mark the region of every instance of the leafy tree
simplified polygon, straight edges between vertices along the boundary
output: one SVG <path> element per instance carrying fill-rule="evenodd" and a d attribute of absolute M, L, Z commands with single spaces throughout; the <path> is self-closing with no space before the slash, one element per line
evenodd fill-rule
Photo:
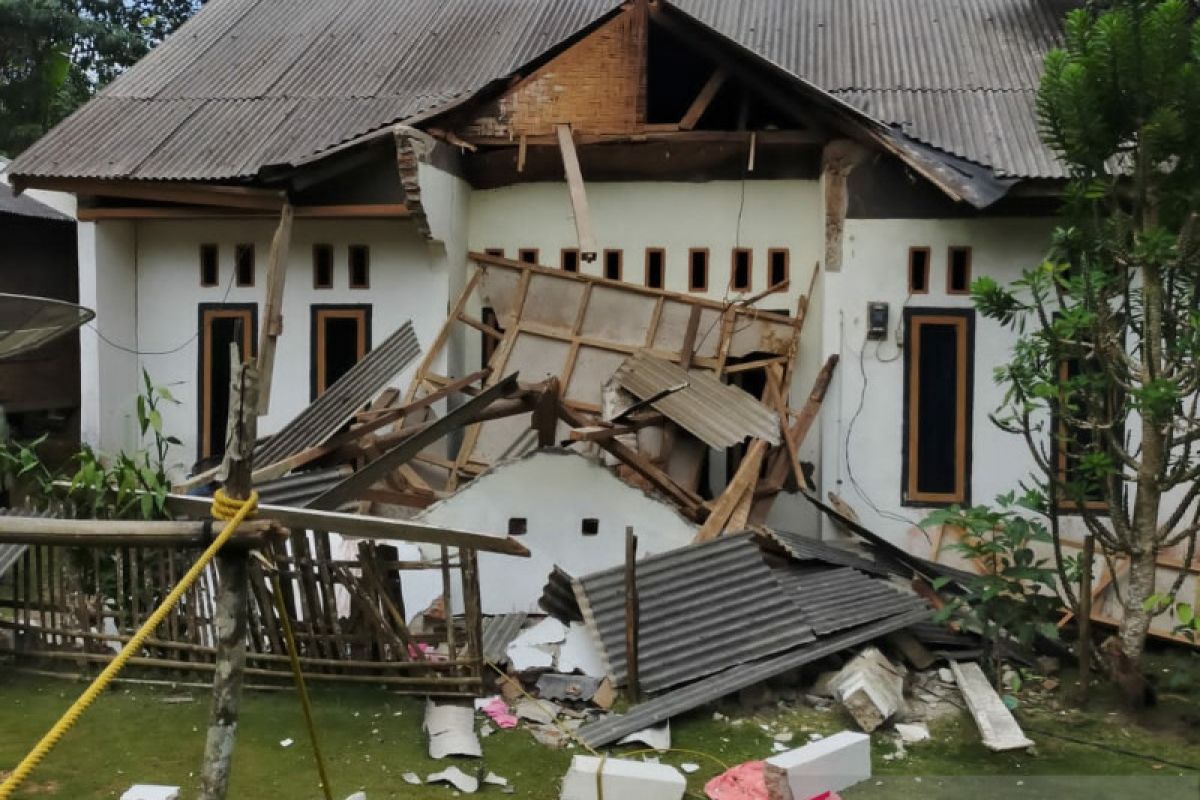
<path fill-rule="evenodd" d="M 1043 136 L 1069 170 L 1062 225 L 1055 233 L 1047 260 L 1007 287 L 983 277 L 972 288 L 980 312 L 1013 328 L 1019 335 L 1011 361 L 997 370 L 997 379 L 1007 387 L 1005 401 L 992 419 L 1024 437 L 1039 467 L 1040 509 L 1056 518 L 1059 508 L 1080 516 L 1107 559 L 1130 559 L 1121 599 L 1125 612 L 1119 635 L 1124 654 L 1139 660 L 1151 620 L 1166 605 L 1146 603 L 1155 593 L 1156 561 L 1160 551 L 1186 542 L 1187 562 L 1194 556 L 1200 523 L 1200 418 L 1200 243 L 1197 238 L 1197 210 L 1200 206 L 1200 33 L 1184 0 L 1125 0 L 1100 11 L 1081 9 L 1067 15 L 1065 47 L 1048 54 L 1037 104 Z M 1167 596 L 1174 597 L 1184 579 L 1182 573 Z M 1060 572 L 1067 575 L 1058 546 Z"/>
<path fill-rule="evenodd" d="M 94 94 L 97 90 L 138 59 L 194 13 L 203 0 L 0 0 L 0 153 L 16 154 Z"/>

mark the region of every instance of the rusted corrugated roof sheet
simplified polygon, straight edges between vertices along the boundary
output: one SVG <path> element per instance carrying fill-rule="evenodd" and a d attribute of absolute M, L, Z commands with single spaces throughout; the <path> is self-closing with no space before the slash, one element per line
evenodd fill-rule
<path fill-rule="evenodd" d="M 740 533 L 638 560 L 636 574 L 639 602 L 639 684 L 644 691 L 655 692 L 811 641 L 815 638 L 791 595 L 783 590 L 750 535 Z M 575 579 L 574 590 L 588 628 L 597 636 L 608 674 L 618 686 L 626 681 L 624 566 Z"/>
<path fill-rule="evenodd" d="M 620 385 L 639 399 L 644 400 L 681 385 L 686 387 L 650 404 L 671 420 L 713 448 L 724 449 L 738 444 L 751 437 L 763 439 L 776 446 L 780 443 L 778 415 L 748 393 L 737 387 L 721 383 L 712 373 L 702 370 L 686 371 L 675 364 L 639 351 L 624 361 L 613 375 Z"/>
<path fill-rule="evenodd" d="M 770 658 L 728 669 L 630 708 L 626 713 L 609 715 L 579 728 L 578 737 L 591 748 L 610 744 L 631 733 L 663 722 L 677 715 L 727 696 L 739 690 L 908 626 L 928 618 L 932 613 L 927 608 L 899 614 L 798 647 Z"/>
<path fill-rule="evenodd" d="M 257 449 L 254 455 L 255 464 L 266 468 L 323 442 L 349 421 L 355 413 L 380 392 L 421 353 L 411 322 L 407 322 L 382 343 L 373 349 L 281 430 Z"/>
<path fill-rule="evenodd" d="M 232 179 L 254 174 L 265 165 L 294 163 L 343 142 L 477 91 L 508 75 L 620 6 L 620 0 L 431 0 L 212 0 L 188 23 L 92 101 L 23 154 L 15 167 L 22 175 Z M 1062 14 L 1078 0 L 676 0 L 670 4 L 789 73 L 807 81 L 929 145 L 1015 177 L 1058 177 L 1063 172 L 1038 139 L 1031 101 L 1046 51 L 1061 40 Z"/>

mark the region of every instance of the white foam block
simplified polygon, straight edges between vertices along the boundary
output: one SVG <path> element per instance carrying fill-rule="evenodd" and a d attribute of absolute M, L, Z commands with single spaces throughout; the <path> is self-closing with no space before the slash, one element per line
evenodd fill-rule
<path fill-rule="evenodd" d="M 180 796 L 180 787 L 174 786 L 142 784 L 136 784 L 122 794 L 121 800 L 177 800 Z"/>
<path fill-rule="evenodd" d="M 604 798 L 619 798 L 623 800 L 681 800 L 686 789 L 686 778 L 672 766 L 633 760 L 613 759 L 604 759 L 588 756 L 575 756 L 564 779 L 560 800 L 598 800 L 602 796 L 597 790 L 597 773 L 603 763 L 600 781 L 600 789 Z"/>
<path fill-rule="evenodd" d="M 826 792 L 837 792 L 871 777 L 870 737 L 863 733 L 844 731 L 801 747 L 774 756 L 766 760 L 765 775 L 770 797 L 774 800 L 806 800 Z"/>

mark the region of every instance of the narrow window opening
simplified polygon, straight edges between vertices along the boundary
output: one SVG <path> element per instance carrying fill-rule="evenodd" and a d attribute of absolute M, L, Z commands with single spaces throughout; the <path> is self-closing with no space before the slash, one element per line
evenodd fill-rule
<path fill-rule="evenodd" d="M 664 285 L 665 250 L 661 248 L 646 248 L 646 271 L 645 282 L 647 287 L 658 289 L 662 289 Z"/>
<path fill-rule="evenodd" d="M 333 287 L 334 258 L 332 244 L 314 244 L 312 253 L 313 269 L 313 283 L 314 289 L 329 289 Z"/>
<path fill-rule="evenodd" d="M 937 505 L 969 502 L 969 445 L 971 433 L 970 360 L 972 315 L 968 313 L 942 311 L 906 314 L 906 418 L 904 499 L 906 503 Z"/>
<path fill-rule="evenodd" d="M 768 249 L 769 283 L 771 288 L 778 287 L 789 280 L 789 268 L 790 254 L 788 249 L 784 248 Z"/>
<path fill-rule="evenodd" d="M 219 285 L 219 252 L 217 244 L 201 244 L 199 252 L 200 274 L 200 286 L 205 287 L 214 287 Z"/>
<path fill-rule="evenodd" d="M 236 244 L 235 249 L 235 268 L 236 282 L 239 287 L 253 287 L 255 282 L 255 250 L 253 244 Z"/>
<path fill-rule="evenodd" d="M 732 265 L 731 288 L 736 291 L 747 291 L 751 289 L 752 279 L 752 251 L 747 248 L 737 248 L 733 250 Z"/>
<path fill-rule="evenodd" d="M 582 518 L 581 533 L 585 536 L 594 536 L 599 534 L 599 522 L 598 518 Z"/>
<path fill-rule="evenodd" d="M 527 522 L 527 518 L 519 517 L 513 517 L 508 519 L 507 531 L 509 536 L 518 536 L 525 535 L 528 529 Z"/>
<path fill-rule="evenodd" d="M 563 271 L 577 273 L 579 270 L 580 251 L 576 248 L 563 248 L 560 254 L 560 265 Z"/>
<path fill-rule="evenodd" d="M 706 248 L 694 248 L 689 251 L 689 291 L 698 292 L 708 291 L 709 250 Z"/>
<path fill-rule="evenodd" d="M 531 264 L 538 264 L 539 251 L 535 248 L 523 248 L 518 251 L 518 260 L 524 263 Z"/>
<path fill-rule="evenodd" d="M 910 294 L 922 294 L 929 292 L 930 249 L 926 247 L 913 247 L 909 249 L 908 262 L 908 281 Z"/>
<path fill-rule="evenodd" d="M 311 395 L 313 399 L 323 393 L 358 362 L 370 348 L 369 333 L 370 306 L 313 306 L 313 354 Z"/>
<path fill-rule="evenodd" d="M 488 255 L 502 258 L 505 256 L 505 252 L 503 248 L 487 248 L 483 251 Z"/>
<path fill-rule="evenodd" d="M 368 289 L 370 284 L 370 250 L 368 245 L 350 245 L 348 251 L 349 287 L 353 289 Z"/>
<path fill-rule="evenodd" d="M 604 277 L 610 280 L 618 281 L 622 280 L 623 266 L 623 251 L 618 249 L 608 249 L 603 252 L 604 264 Z"/>
<path fill-rule="evenodd" d="M 971 279 L 971 262 L 972 252 L 970 247 L 950 247 L 948 255 L 948 265 L 947 292 L 951 294 L 969 294 Z"/>

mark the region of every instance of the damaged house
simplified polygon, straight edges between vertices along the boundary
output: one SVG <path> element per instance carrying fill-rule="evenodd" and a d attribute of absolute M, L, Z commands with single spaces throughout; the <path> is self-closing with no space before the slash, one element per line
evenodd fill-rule
<path fill-rule="evenodd" d="M 189 467 L 222 453 L 231 344 L 244 357 L 270 347 L 276 363 L 258 431 L 278 435 L 256 461 L 265 489 L 321 510 L 358 502 L 376 512 L 526 539 L 544 577 L 536 541 L 558 534 L 580 559 L 603 542 L 605 551 L 572 575 L 621 565 L 624 526 L 633 525 L 646 554 L 754 526 L 819 532 L 818 513 L 793 490 L 838 495 L 896 547 L 936 560 L 941 547 L 914 528 L 931 506 L 987 501 L 1028 474 L 1025 446 L 986 421 L 1001 394 L 990 378 L 1012 339 L 973 311 L 968 287 L 981 274 L 1007 281 L 1043 257 L 1064 172 L 1038 137 L 1034 100 L 1044 54 L 1061 39 L 1062 0 L 627 0 L 405 0 L 390 3 L 212 0 L 176 34 L 19 157 L 8 170 L 14 187 L 61 190 L 78 196 L 79 302 L 96 310 L 99 334 L 81 332 L 81 436 L 108 452 L 137 444 L 130 411 L 143 368 L 180 401 L 161 412 Z M 528 611 L 542 584 L 497 596 L 481 563 L 485 611 Z M 345 378 L 333 426 L 294 423 Z M 356 366 L 386 343 L 395 353 L 368 367 Z M 369 438 L 349 439 L 339 429 L 352 419 Z M 283 289 L 277 308 L 267 303 L 272 284 Z"/>

